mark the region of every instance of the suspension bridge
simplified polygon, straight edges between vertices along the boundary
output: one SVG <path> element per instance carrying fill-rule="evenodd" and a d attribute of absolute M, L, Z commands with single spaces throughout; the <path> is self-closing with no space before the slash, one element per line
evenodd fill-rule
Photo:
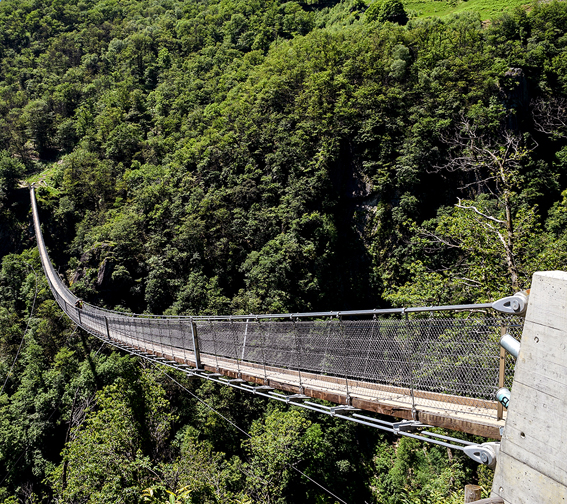
<path fill-rule="evenodd" d="M 397 434 L 460 450 L 478 462 L 496 468 L 491 499 L 477 502 L 515 504 L 567 502 L 567 432 L 562 425 L 567 412 L 567 343 L 567 273 L 563 271 L 534 273 L 529 299 L 523 292 L 488 304 L 305 313 L 216 316 L 166 316 L 130 314 L 100 308 L 79 300 L 66 286 L 51 264 L 42 236 L 34 187 L 30 188 L 34 225 L 42 265 L 52 292 L 59 306 L 76 325 L 107 343 L 129 353 L 183 371 L 189 375 Z M 426 430 L 432 425 L 470 433 L 502 441 L 477 444 Z M 514 388 L 501 403 L 495 400 L 495 395 L 513 384 Z M 312 400 L 321 398 L 335 405 L 329 406 Z M 367 412 L 393 417 L 392 422 Z M 506 350 L 517 359 L 507 358 Z"/>
<path fill-rule="evenodd" d="M 498 439 L 507 414 L 494 398 L 497 389 L 511 380 L 512 361 L 505 364 L 499 348 L 499 338 L 505 332 L 520 333 L 522 320 L 514 315 L 509 303 L 500 303 L 500 312 L 491 304 L 333 312 L 227 316 L 161 316 L 126 314 L 96 307 L 80 300 L 66 287 L 50 262 L 41 231 L 33 187 L 31 193 L 34 223 L 41 260 L 49 285 L 58 304 L 72 321 L 89 333 L 129 352 L 252 392 L 313 408 L 323 408 L 309 399 L 324 399 L 336 405 L 327 409 L 332 414 L 350 413 L 355 419 L 361 410 L 387 415 L 411 422 L 447 428 Z"/>

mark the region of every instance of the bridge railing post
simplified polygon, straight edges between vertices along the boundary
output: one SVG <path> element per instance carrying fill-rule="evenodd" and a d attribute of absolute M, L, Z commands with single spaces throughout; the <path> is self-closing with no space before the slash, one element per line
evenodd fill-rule
<path fill-rule="evenodd" d="M 156 336 L 155 330 L 152 323 L 154 319 L 150 316 L 148 317 L 147 318 L 147 326 L 149 338 L 151 339 L 154 354 L 160 353 L 162 349 L 161 346 L 161 340 L 157 337 Z"/>
<path fill-rule="evenodd" d="M 330 334 L 333 320 L 331 315 L 330 317 L 327 326 L 325 341 L 325 348 L 323 354 L 323 359 L 321 360 L 321 364 L 320 373 L 325 375 L 328 371 L 327 367 L 329 364 L 329 346 Z"/>
<path fill-rule="evenodd" d="M 131 320 L 134 325 L 136 328 L 136 334 L 137 338 L 141 341 L 143 346 L 144 352 L 148 353 L 148 341 L 144 333 L 144 319 L 142 318 L 132 318 Z"/>
<path fill-rule="evenodd" d="M 109 329 L 109 326 L 108 319 L 105 315 L 104 318 L 106 328 L 106 332 L 108 340 L 111 340 Z"/>
<path fill-rule="evenodd" d="M 245 329 L 244 333 L 242 349 L 241 356 L 241 360 L 244 361 L 245 357 L 246 344 L 249 326 L 249 319 L 246 319 Z"/>
<path fill-rule="evenodd" d="M 417 421 L 417 412 L 415 404 L 414 385 L 414 364 L 415 342 L 415 333 L 411 330 L 411 326 L 408 315 L 404 307 L 403 312 L 404 321 L 406 326 L 406 335 L 408 339 L 408 344 L 405 346 L 410 350 L 406 352 L 407 356 L 407 360 L 409 371 L 410 387 L 410 391 L 412 410 L 412 419 Z"/>
<path fill-rule="evenodd" d="M 234 358 L 236 362 L 237 368 L 237 378 L 241 378 L 240 360 L 239 356 L 237 335 L 234 321 L 231 316 L 230 321 L 230 331 L 232 335 L 233 340 L 234 352 Z"/>
<path fill-rule="evenodd" d="M 213 347 L 213 351 L 215 358 L 216 369 L 215 370 L 216 373 L 219 373 L 220 370 L 218 358 L 218 349 L 216 337 L 216 332 L 214 329 L 214 325 L 212 319 L 209 319 L 208 323 L 209 323 L 210 330 L 212 338 Z"/>
<path fill-rule="evenodd" d="M 198 337 L 197 327 L 192 318 L 190 322 L 192 337 L 194 354 L 194 358 L 195 364 L 196 369 L 202 369 L 200 353 Z"/>
<path fill-rule="evenodd" d="M 160 325 L 162 337 L 162 340 L 167 348 L 170 356 L 175 361 L 175 355 L 173 343 L 169 333 L 168 320 L 167 318 L 160 318 Z"/>
<path fill-rule="evenodd" d="M 346 405 L 351 405 L 351 398 L 350 393 L 349 386 L 350 358 L 350 349 L 349 340 L 346 333 L 344 324 L 341 316 L 338 316 L 340 344 L 342 346 L 342 350 L 344 357 L 344 375 L 345 379 L 346 399 Z"/>
<path fill-rule="evenodd" d="M 129 329 L 131 317 L 125 317 L 121 319 L 122 321 L 122 332 L 125 334 L 129 335 L 130 345 L 139 348 L 140 344 L 137 338 L 137 335 L 131 331 Z"/>
<path fill-rule="evenodd" d="M 141 345 L 138 340 L 137 335 L 131 328 L 131 321 L 132 317 L 127 316 L 122 319 L 122 331 L 124 334 L 128 334 L 130 338 L 130 344 L 139 348 Z"/>
<path fill-rule="evenodd" d="M 374 340 L 375 329 L 378 323 L 377 320 L 376 315 L 374 315 L 372 320 L 370 337 L 369 337 L 366 355 L 365 358 L 363 371 L 362 376 L 364 380 L 368 380 L 369 378 L 367 374 L 368 367 L 370 355 L 370 349 L 373 348 Z"/>
<path fill-rule="evenodd" d="M 151 326 L 150 322 L 148 318 L 145 317 L 140 319 L 141 323 L 140 327 L 145 341 L 146 350 L 151 353 L 155 353 L 155 346 L 153 341 L 151 338 Z M 148 332 L 145 326 L 147 321 L 149 331 Z"/>
<path fill-rule="evenodd" d="M 176 344 L 179 348 L 179 357 L 181 358 L 183 363 L 186 363 L 186 351 L 185 344 L 183 336 L 183 331 L 179 330 L 181 326 L 181 318 L 177 318 L 169 321 L 169 327 L 170 337 L 176 341 Z"/>
<path fill-rule="evenodd" d="M 129 335 L 125 333 L 122 329 L 122 316 L 118 315 L 115 315 L 113 321 L 114 331 L 117 337 L 121 339 L 121 341 L 125 344 L 129 344 L 128 337 Z"/>
<path fill-rule="evenodd" d="M 170 345 L 171 353 L 173 360 L 176 360 L 176 354 L 179 354 L 179 350 L 177 338 L 176 339 L 176 343 L 174 346 L 174 340 L 171 328 L 171 319 L 167 317 L 164 321 L 167 329 L 166 332 Z"/>
<path fill-rule="evenodd" d="M 164 350 L 163 340 L 161 332 L 160 322 L 158 318 L 154 316 L 152 316 L 149 321 L 149 325 L 155 327 L 151 331 L 152 337 L 155 341 L 158 349 L 158 353 L 163 357 L 165 348 Z M 155 324 L 155 322 L 156 321 L 159 323 Z M 156 328 L 157 330 L 157 336 L 156 333 Z"/>
<path fill-rule="evenodd" d="M 260 334 L 262 335 L 261 350 L 262 356 L 262 361 L 264 377 L 264 385 L 269 385 L 269 380 L 267 375 L 266 360 L 266 336 L 265 325 L 262 325 L 258 318 L 256 317 L 255 323 L 259 325 Z"/>
<path fill-rule="evenodd" d="M 140 317 L 132 317 L 129 322 L 132 327 L 133 325 L 136 337 L 140 342 L 140 346 L 143 348 L 144 352 L 148 352 L 148 347 L 146 338 L 144 337 L 143 324 L 143 319 Z"/>
<path fill-rule="evenodd" d="M 299 347 L 297 329 L 297 319 L 294 320 L 292 316 L 293 329 L 294 339 L 294 348 L 296 359 L 296 368 L 298 373 L 299 387 L 299 394 L 303 394 L 304 390 L 302 382 L 301 371 L 301 353 Z"/>
<path fill-rule="evenodd" d="M 158 323 L 153 325 L 156 327 L 157 326 L 158 335 L 159 347 L 159 352 L 163 358 L 165 355 L 166 345 L 164 345 L 164 341 L 162 331 L 161 321 L 162 322 L 161 318 L 157 317 L 153 319 Z M 155 334 L 155 329 L 154 332 Z"/>

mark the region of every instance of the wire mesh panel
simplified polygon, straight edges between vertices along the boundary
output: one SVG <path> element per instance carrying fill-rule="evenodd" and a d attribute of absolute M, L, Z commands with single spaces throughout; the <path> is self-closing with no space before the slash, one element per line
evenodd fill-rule
<path fill-rule="evenodd" d="M 296 369 L 296 359 L 294 331 L 294 322 L 283 321 L 281 322 L 261 322 L 265 327 L 265 337 L 263 338 L 264 350 L 264 357 L 266 365 L 290 369 Z"/>
<path fill-rule="evenodd" d="M 499 321 L 494 319 L 470 319 L 437 318 L 430 320 L 408 321 L 414 340 L 412 360 L 414 387 L 423 390 L 456 395 L 472 395 L 479 398 L 492 399 L 496 390 L 498 373 L 499 338 L 501 326 Z"/>
<path fill-rule="evenodd" d="M 168 342 L 174 348 L 183 350 L 189 350 L 190 352 L 194 352 L 193 343 L 190 327 L 186 320 L 174 319 L 167 320 Z"/>
<path fill-rule="evenodd" d="M 212 322 L 196 322 L 196 327 L 199 340 L 199 344 L 201 352 L 205 354 L 215 355 L 219 356 L 219 351 L 217 347 L 215 336 L 215 329 Z"/>
<path fill-rule="evenodd" d="M 197 323 L 197 331 L 201 352 L 206 353 L 212 353 L 217 356 L 231 359 L 238 360 L 241 353 L 241 347 L 244 334 L 239 335 L 236 326 L 240 325 L 233 322 L 220 321 L 222 322 L 203 322 Z"/>
<path fill-rule="evenodd" d="M 241 359 L 249 362 L 258 363 L 264 365 L 266 361 L 266 337 L 269 337 L 270 327 L 268 324 L 264 324 L 254 319 L 247 319 L 243 324 L 242 350 L 240 354 Z"/>
<path fill-rule="evenodd" d="M 411 355 L 411 345 L 412 341 L 408 334 L 406 325 L 403 320 L 387 319 L 379 319 L 370 321 L 344 322 L 345 328 L 350 340 L 350 345 L 353 352 L 351 356 L 351 368 L 353 378 L 402 387 L 411 385 L 410 365 Z"/>

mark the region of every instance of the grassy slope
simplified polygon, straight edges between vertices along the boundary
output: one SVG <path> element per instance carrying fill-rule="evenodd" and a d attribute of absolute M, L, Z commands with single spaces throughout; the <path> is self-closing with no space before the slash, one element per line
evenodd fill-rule
<path fill-rule="evenodd" d="M 480 13 L 481 19 L 485 20 L 492 19 L 505 11 L 509 11 L 522 6 L 526 7 L 530 4 L 529 0 L 429 0 L 406 0 L 404 3 L 406 10 L 414 12 L 415 17 L 440 16 L 467 11 L 475 11 Z"/>

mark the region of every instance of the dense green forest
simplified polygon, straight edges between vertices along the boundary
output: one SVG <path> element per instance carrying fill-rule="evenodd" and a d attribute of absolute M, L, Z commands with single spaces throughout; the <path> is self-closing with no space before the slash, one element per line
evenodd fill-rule
<path fill-rule="evenodd" d="M 432 0 L 420 10 L 396 0 L 308 0 L 304 2 L 273 0 L 1 0 L 0 9 L 0 503 L 166 503 L 339 502 L 293 468 L 297 468 L 347 502 L 398 504 L 461 502 L 464 483 L 480 482 L 488 490 L 491 474 L 456 452 L 390 436 L 175 375 L 115 352 L 73 326 L 61 313 L 47 288 L 35 246 L 26 184 L 35 183 L 46 242 L 58 270 L 78 296 L 103 307 L 138 313 L 193 314 L 284 312 L 491 301 L 528 287 L 533 271 L 567 268 L 567 3 L 555 2 L 519 6 L 487 21 L 464 1 Z M 455 12 L 442 18 L 426 16 L 433 8 Z"/>

